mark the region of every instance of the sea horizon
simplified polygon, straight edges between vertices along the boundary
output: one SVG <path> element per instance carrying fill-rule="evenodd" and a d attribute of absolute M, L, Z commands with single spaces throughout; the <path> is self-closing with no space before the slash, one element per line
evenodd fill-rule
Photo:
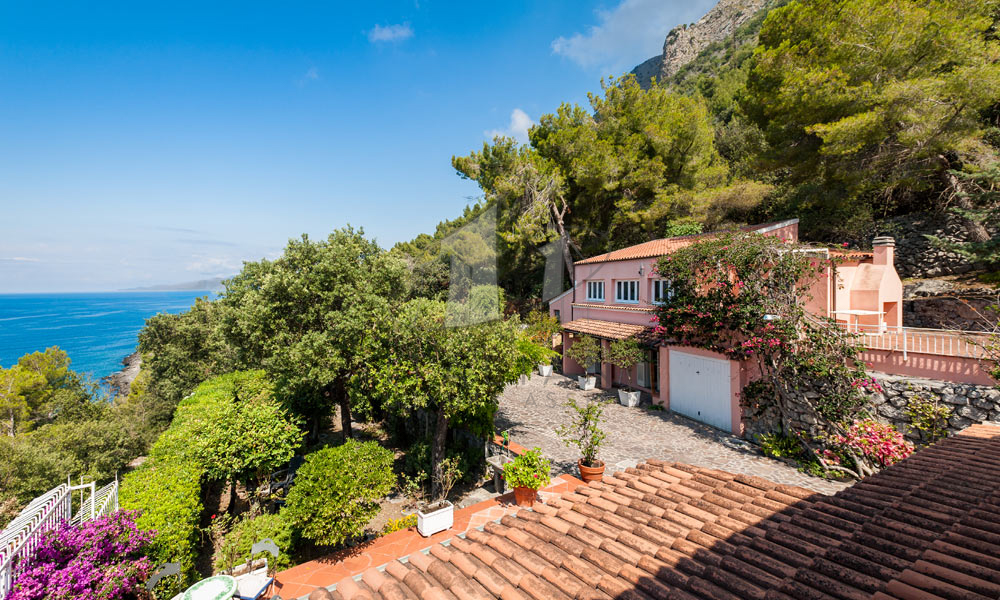
<path fill-rule="evenodd" d="M 66 351 L 71 361 L 70 368 L 96 382 L 121 370 L 123 360 L 137 350 L 138 334 L 148 318 L 160 313 L 178 313 L 187 310 L 198 297 L 214 297 L 214 292 L 207 290 L 150 291 L 146 290 L 117 290 L 93 292 L 24 292 L 0 293 L 0 367 L 10 367 L 23 355 L 55 346 Z"/>

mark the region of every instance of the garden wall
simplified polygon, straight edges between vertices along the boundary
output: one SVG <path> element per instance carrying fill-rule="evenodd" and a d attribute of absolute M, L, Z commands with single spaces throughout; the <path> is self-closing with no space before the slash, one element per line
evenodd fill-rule
<path fill-rule="evenodd" d="M 909 422 L 905 415 L 906 406 L 909 399 L 918 396 L 936 400 L 952 409 L 952 415 L 947 425 L 948 432 L 955 433 L 975 423 L 987 421 L 1000 422 L 1000 389 L 990 386 L 956 383 L 917 378 L 872 373 L 883 387 L 884 393 L 875 395 L 876 409 L 878 416 L 890 422 L 913 440 L 919 439 L 909 431 Z"/>

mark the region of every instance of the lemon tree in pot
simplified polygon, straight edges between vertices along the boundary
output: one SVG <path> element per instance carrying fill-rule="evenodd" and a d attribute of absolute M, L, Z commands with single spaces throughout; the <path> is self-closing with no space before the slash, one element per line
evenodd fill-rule
<path fill-rule="evenodd" d="M 583 482 L 598 481 L 602 479 L 605 466 L 603 462 L 597 459 L 598 450 L 604 441 L 606 434 L 599 426 L 603 415 L 604 401 L 599 399 L 595 399 L 579 404 L 571 397 L 565 405 L 572 410 L 571 421 L 559 427 L 557 432 L 567 446 L 575 446 L 581 451 L 581 457 L 578 461 L 578 466 Z"/>
<path fill-rule="evenodd" d="M 596 338 L 586 335 L 577 335 L 567 351 L 565 351 L 567 356 L 584 368 L 585 374 L 578 376 L 578 383 L 581 390 L 589 390 L 594 388 L 596 384 L 596 377 L 590 375 L 586 372 L 588 368 L 600 359 L 601 355 L 601 350 L 600 345 Z"/>
<path fill-rule="evenodd" d="M 537 490 L 548 485 L 550 481 L 550 474 L 551 466 L 550 461 L 542 456 L 540 448 L 536 447 L 514 458 L 512 462 L 506 464 L 504 468 L 504 478 L 509 486 L 514 488 L 515 501 L 518 506 L 529 507 L 533 505 L 536 497 Z"/>
<path fill-rule="evenodd" d="M 553 350 L 553 338 L 562 328 L 558 318 L 538 310 L 528 313 L 526 331 L 532 341 L 548 351 L 538 360 L 538 371 L 541 376 L 546 377 L 550 376 L 552 372 L 552 359 L 560 355 Z"/>
<path fill-rule="evenodd" d="M 614 365 L 620 370 L 624 371 L 628 382 L 626 386 L 618 389 L 619 400 L 622 405 L 632 407 L 638 405 L 640 394 L 639 390 L 633 390 L 631 386 L 632 381 L 631 376 L 633 367 L 641 361 L 644 354 L 643 350 L 635 339 L 623 339 L 611 343 L 604 354 L 604 360 Z"/>

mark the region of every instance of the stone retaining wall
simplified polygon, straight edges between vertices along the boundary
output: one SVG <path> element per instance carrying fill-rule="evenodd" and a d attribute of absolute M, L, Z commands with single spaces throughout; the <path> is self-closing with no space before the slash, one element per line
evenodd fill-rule
<path fill-rule="evenodd" d="M 970 261 L 959 254 L 936 247 L 924 236 L 932 235 L 950 242 L 968 242 L 967 234 L 958 217 L 950 213 L 915 213 L 883 221 L 879 231 L 892 236 L 896 239 L 895 267 L 901 278 L 939 277 L 943 275 L 962 274 L 970 271 L 974 268 Z"/>
<path fill-rule="evenodd" d="M 918 396 L 937 400 L 953 410 L 947 428 L 950 433 L 957 433 L 973 424 L 988 421 L 1000 422 L 1000 389 L 990 386 L 964 384 L 871 372 L 883 388 L 883 393 L 874 395 L 874 406 L 877 417 L 892 424 L 912 441 L 921 442 L 920 435 L 911 430 L 909 420 L 905 414 L 909 399 Z M 776 410 L 771 408 L 758 415 L 745 417 L 745 438 L 755 439 L 762 434 L 780 431 L 779 418 Z M 807 411 L 792 415 L 789 424 L 792 430 L 806 432 L 813 435 L 820 433 L 816 418 Z M 819 397 L 815 391 L 806 391 L 806 396 Z"/>
<path fill-rule="evenodd" d="M 995 387 L 969 384 L 962 384 L 918 378 L 913 378 L 877 373 L 872 373 L 883 387 L 884 393 L 875 395 L 876 412 L 878 416 L 890 422 L 914 441 L 920 441 L 920 437 L 910 430 L 909 421 L 905 415 L 907 403 L 912 398 L 919 396 L 937 400 L 953 410 L 947 429 L 952 433 L 956 433 L 975 423 L 990 421 L 1000 422 L 1000 390 Z"/>

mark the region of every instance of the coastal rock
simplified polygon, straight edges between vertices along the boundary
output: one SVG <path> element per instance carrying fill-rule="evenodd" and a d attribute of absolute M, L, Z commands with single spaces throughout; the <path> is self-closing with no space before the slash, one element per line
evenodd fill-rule
<path fill-rule="evenodd" d="M 138 375 L 141 365 L 141 355 L 137 352 L 127 355 L 122 361 L 123 369 L 111 375 L 105 377 L 101 379 L 101 383 L 107 385 L 111 397 L 128 396 L 130 392 L 132 383 Z"/>

